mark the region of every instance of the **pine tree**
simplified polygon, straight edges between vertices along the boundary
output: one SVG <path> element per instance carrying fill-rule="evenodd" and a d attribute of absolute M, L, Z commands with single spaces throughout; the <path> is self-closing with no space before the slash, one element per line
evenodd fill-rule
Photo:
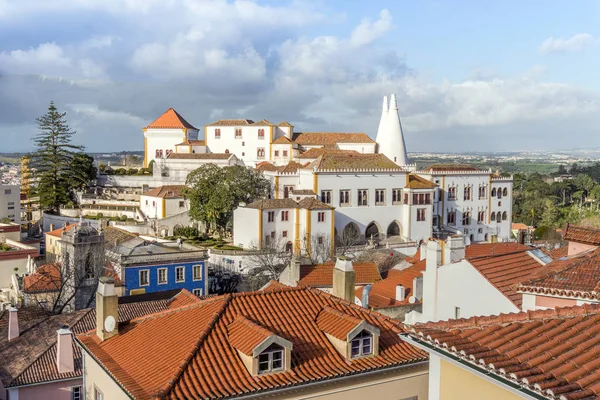
<path fill-rule="evenodd" d="M 58 213 L 60 206 L 69 202 L 69 194 L 71 186 L 72 164 L 76 154 L 83 151 L 83 146 L 78 146 L 71 144 L 72 137 L 76 132 L 71 130 L 66 121 L 66 113 L 60 113 L 51 101 L 47 113 L 35 120 L 40 131 L 34 139 L 34 143 L 37 149 L 31 156 L 31 162 L 37 182 L 36 193 L 39 197 L 40 206 L 43 210 L 53 213 Z"/>

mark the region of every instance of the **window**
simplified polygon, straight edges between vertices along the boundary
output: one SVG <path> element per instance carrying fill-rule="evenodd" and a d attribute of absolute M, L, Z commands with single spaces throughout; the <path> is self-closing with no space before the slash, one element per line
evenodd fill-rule
<path fill-rule="evenodd" d="M 4 192 L 5 195 L 11 195 L 12 191 L 11 189 L 5 189 Z"/>
<path fill-rule="evenodd" d="M 318 222 L 325 222 L 325 212 L 318 212 Z"/>
<path fill-rule="evenodd" d="M 468 211 L 464 212 L 463 211 L 462 221 L 462 225 L 465 226 L 470 225 L 470 212 Z"/>
<path fill-rule="evenodd" d="M 373 353 L 372 339 L 372 334 L 365 330 L 364 330 L 354 338 L 351 342 L 351 357 L 354 358 L 369 355 Z"/>
<path fill-rule="evenodd" d="M 479 211 L 478 214 L 478 218 L 477 220 L 478 224 L 482 224 L 484 222 L 485 218 L 485 211 Z"/>
<path fill-rule="evenodd" d="M 260 159 L 264 159 L 265 157 L 265 149 L 263 148 L 257 148 L 257 158 Z"/>
<path fill-rule="evenodd" d="M 145 200 L 145 204 L 147 207 L 148 203 L 148 200 Z"/>
<path fill-rule="evenodd" d="M 504 197 L 508 196 L 508 192 L 507 188 L 504 188 L 503 191 L 503 196 L 506 196 Z"/>
<path fill-rule="evenodd" d="M 271 237 L 271 239 L 275 239 L 275 235 L 276 235 L 275 231 L 271 231 L 270 235 Z"/>
<path fill-rule="evenodd" d="M 221 130 L 219 129 L 215 129 L 215 137 L 216 139 L 220 139 L 221 135 Z"/>
<path fill-rule="evenodd" d="M 321 201 L 327 204 L 331 204 L 331 202 L 332 192 L 329 190 L 325 190 L 327 191 L 321 191 Z"/>
<path fill-rule="evenodd" d="M 270 245 L 270 235 L 265 235 L 265 243 L 266 245 Z"/>
<path fill-rule="evenodd" d="M 104 400 L 104 398 L 103 394 L 98 388 L 94 386 L 94 396 L 95 400 Z"/>
<path fill-rule="evenodd" d="M 282 211 L 281 214 L 281 221 L 288 221 L 289 219 L 289 211 Z"/>
<path fill-rule="evenodd" d="M 246 146 L 245 145 L 245 142 L 242 142 L 242 147 Z"/>
<path fill-rule="evenodd" d="M 409 197 L 408 193 L 405 193 L 404 196 L 404 204 L 409 204 Z"/>
<path fill-rule="evenodd" d="M 203 278 L 203 266 L 201 265 L 194 265 L 193 268 L 193 280 L 196 281 L 201 281 Z"/>
<path fill-rule="evenodd" d="M 460 318 L 460 307 L 455 307 L 455 317 L 453 318 L 458 319 Z"/>
<path fill-rule="evenodd" d="M 356 192 L 358 192 L 358 206 L 367 206 L 368 204 L 368 190 L 362 189 L 360 189 Z"/>
<path fill-rule="evenodd" d="M 140 270 L 139 273 L 139 281 L 140 286 L 148 286 L 149 284 L 149 270 Z"/>
<path fill-rule="evenodd" d="M 290 241 L 289 240 L 286 244 L 286 252 L 291 252 L 292 250 L 292 242 Z"/>
<path fill-rule="evenodd" d="M 282 231 L 282 237 L 284 237 L 284 238 L 288 236 L 288 232 L 286 231 Z"/>
<path fill-rule="evenodd" d="M 264 139 L 265 132 L 264 129 L 259 129 L 258 132 L 258 138 L 260 139 Z"/>
<path fill-rule="evenodd" d="M 453 186 L 448 188 L 448 200 L 456 200 L 456 187 Z"/>
<path fill-rule="evenodd" d="M 82 400 L 82 387 L 80 386 L 73 386 L 75 387 L 71 387 L 71 400 Z"/>
<path fill-rule="evenodd" d="M 429 193 L 426 194 L 422 193 L 418 194 L 414 193 L 413 196 L 413 204 L 431 204 L 431 194 Z"/>
<path fill-rule="evenodd" d="M 192 292 L 194 295 L 199 297 L 203 295 L 203 289 L 201 288 L 197 289 L 193 289 Z"/>
<path fill-rule="evenodd" d="M 319 245 L 322 245 L 323 243 L 323 238 L 322 236 L 318 236 L 317 241 Z"/>
<path fill-rule="evenodd" d="M 235 138 L 241 138 L 242 136 L 242 129 L 240 128 L 235 128 Z"/>
<path fill-rule="evenodd" d="M 497 191 L 497 198 L 500 199 L 502 198 L 502 190 L 500 187 Z"/>
<path fill-rule="evenodd" d="M 181 266 L 182 267 L 176 267 L 176 282 L 185 282 L 185 267 Z"/>
<path fill-rule="evenodd" d="M 153 207 L 157 206 L 156 205 L 155 201 L 153 201 L 152 204 Z"/>
<path fill-rule="evenodd" d="M 284 186 L 284 198 L 289 198 L 290 191 L 293 191 L 294 187 L 295 186 L 286 186 L 288 185 Z"/>
<path fill-rule="evenodd" d="M 502 220 L 505 221 L 507 220 L 507 213 L 505 210 L 502 214 Z"/>
<path fill-rule="evenodd" d="M 486 187 L 484 186 L 480 186 L 479 189 L 479 199 L 485 199 L 486 197 Z"/>
<path fill-rule="evenodd" d="M 155 158 L 162 158 L 163 154 L 163 150 L 159 150 L 161 149 L 155 151 Z"/>
<path fill-rule="evenodd" d="M 8 206 L 7 209 L 10 210 L 14 210 L 14 202 L 8 202 L 7 205 Z"/>
<path fill-rule="evenodd" d="M 385 205 L 385 189 L 376 189 L 375 192 L 375 205 Z"/>
<path fill-rule="evenodd" d="M 286 150 L 282 151 L 283 155 L 283 157 L 287 157 L 288 156 L 288 152 L 289 151 Z"/>
<path fill-rule="evenodd" d="M 159 268 L 158 271 L 158 284 L 165 284 L 168 282 L 167 277 L 167 271 L 169 271 L 165 268 Z"/>
<path fill-rule="evenodd" d="M 417 221 L 425 221 L 426 219 L 426 209 L 422 208 L 418 209 L 417 210 Z"/>
<path fill-rule="evenodd" d="M 185 206 L 185 202 L 183 201 L 179 201 L 179 206 L 180 208 L 184 208 Z"/>
<path fill-rule="evenodd" d="M 350 204 L 350 191 L 348 190 L 340 190 L 340 206 L 349 206 Z"/>
<path fill-rule="evenodd" d="M 276 150 L 274 152 L 274 157 L 279 157 L 279 152 L 280 151 Z"/>
<path fill-rule="evenodd" d="M 392 189 L 392 204 L 397 204 L 401 202 L 401 189 Z"/>
<path fill-rule="evenodd" d="M 447 224 L 451 225 L 455 225 L 456 221 L 456 211 L 449 211 L 447 217 Z"/>
<path fill-rule="evenodd" d="M 242 157 L 245 156 L 245 152 L 242 152 Z"/>
<path fill-rule="evenodd" d="M 496 187 L 495 189 L 494 187 L 492 190 L 492 197 L 496 197 L 497 191 Z"/>
<path fill-rule="evenodd" d="M 268 214 L 268 222 L 274 222 L 275 212 L 273 211 L 269 211 Z"/>
<path fill-rule="evenodd" d="M 497 213 L 493 212 L 491 214 L 491 221 L 495 221 L 496 219 L 496 214 Z"/>
<path fill-rule="evenodd" d="M 501 212 L 497 212 L 496 216 L 497 217 L 496 220 L 499 224 L 501 221 L 501 216 L 502 216 Z"/>
<path fill-rule="evenodd" d="M 470 200 L 472 199 L 471 194 L 472 196 L 472 188 L 469 186 L 465 186 L 464 191 L 464 200 Z"/>
<path fill-rule="evenodd" d="M 263 374 L 271 372 L 283 370 L 284 362 L 284 349 L 280 346 L 276 344 L 273 344 L 259 354 L 258 359 L 258 373 Z"/>

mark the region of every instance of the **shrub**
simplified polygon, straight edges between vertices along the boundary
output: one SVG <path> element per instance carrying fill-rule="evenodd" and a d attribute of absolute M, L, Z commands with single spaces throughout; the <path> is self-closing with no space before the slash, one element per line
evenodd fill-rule
<path fill-rule="evenodd" d="M 115 174 L 118 175 L 125 175 L 127 172 L 128 171 L 124 168 L 119 168 L 115 170 Z"/>
<path fill-rule="evenodd" d="M 130 175 L 134 175 L 138 174 L 138 169 L 133 168 L 129 168 L 127 171 L 127 174 Z"/>
<path fill-rule="evenodd" d="M 102 173 L 103 172 L 106 170 L 106 165 L 104 164 L 99 164 L 99 169 Z"/>
<path fill-rule="evenodd" d="M 120 220 L 124 222 L 128 220 L 128 217 L 126 215 L 122 215 L 120 218 Z"/>
<path fill-rule="evenodd" d="M 178 227 L 174 229 L 174 236 L 178 236 L 179 237 L 183 236 L 191 239 L 198 240 L 199 233 L 197 228 L 193 227 Z"/>

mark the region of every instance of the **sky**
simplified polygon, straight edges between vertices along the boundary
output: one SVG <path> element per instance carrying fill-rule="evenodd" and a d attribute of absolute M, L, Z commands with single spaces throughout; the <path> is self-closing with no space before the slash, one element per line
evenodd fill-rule
<path fill-rule="evenodd" d="M 383 96 L 396 93 L 407 147 L 410 152 L 453 152 L 529 150 L 554 150 L 600 147 L 600 80 L 597 75 L 600 65 L 600 2 L 593 0 L 564 1 L 412 0 L 268 0 L 0 0 L 0 152 L 33 151 L 32 137 L 37 133 L 35 118 L 44 114 L 50 101 L 67 114 L 68 123 L 77 133 L 74 140 L 91 152 L 143 150 L 143 128 L 171 106 L 197 128 L 224 117 L 291 122 L 297 131 L 364 132 L 375 138 Z"/>

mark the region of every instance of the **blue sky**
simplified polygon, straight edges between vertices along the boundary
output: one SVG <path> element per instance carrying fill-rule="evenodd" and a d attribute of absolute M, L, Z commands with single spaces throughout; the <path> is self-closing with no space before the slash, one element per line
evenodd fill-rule
<path fill-rule="evenodd" d="M 596 1 L 444 1 L 322 0 L 318 1 L 132 0 L 0 0 L 0 134 L 5 140 L 0 151 L 29 151 L 35 130 L 34 118 L 44 113 L 50 99 L 68 114 L 69 123 L 78 131 L 77 140 L 91 151 L 141 150 L 143 144 L 141 128 L 172 106 L 193 124 L 201 126 L 219 118 L 247 118 L 291 121 L 299 131 L 362 131 L 375 136 L 382 95 L 397 93 L 409 151 L 476 151 L 600 147 L 600 84 L 595 74 L 600 64 L 600 4 Z"/>

